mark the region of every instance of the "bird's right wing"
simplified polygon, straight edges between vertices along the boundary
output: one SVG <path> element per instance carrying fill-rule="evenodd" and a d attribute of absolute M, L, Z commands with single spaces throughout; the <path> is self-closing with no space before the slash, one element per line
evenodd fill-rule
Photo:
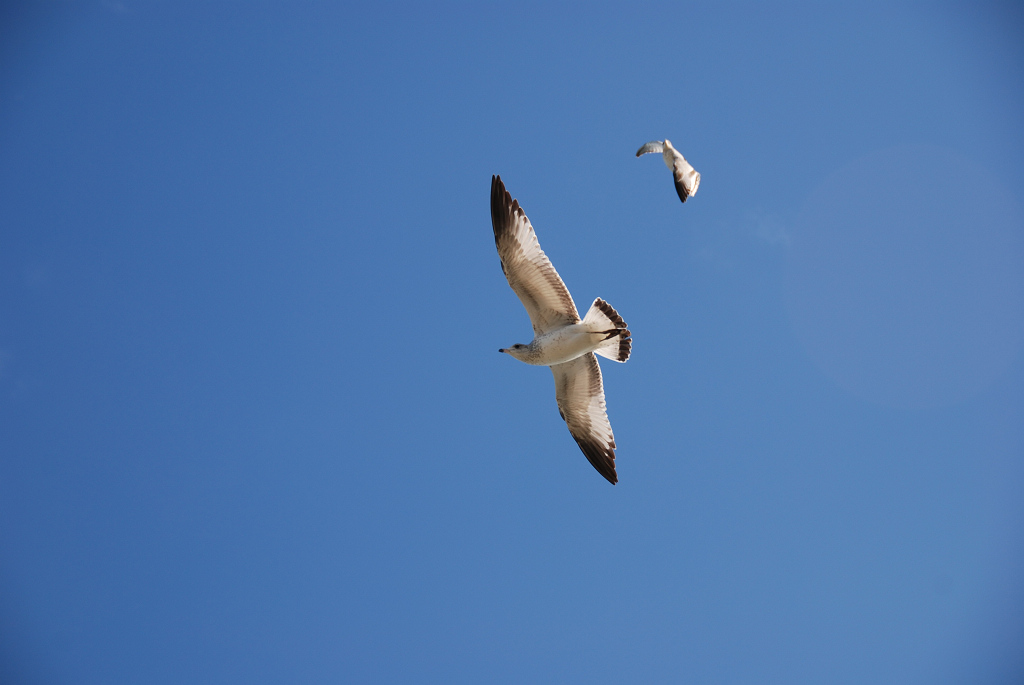
<path fill-rule="evenodd" d="M 613 484 L 617 482 L 615 466 L 615 441 L 607 414 L 600 367 L 594 353 L 589 353 L 567 362 L 551 366 L 555 381 L 556 398 L 560 414 L 566 423 L 571 434 L 589 461 L 600 474 Z"/>
<path fill-rule="evenodd" d="M 652 141 L 643 145 L 636 153 L 636 157 L 640 157 L 644 154 L 651 153 L 658 153 L 660 154 L 664 152 L 664 148 L 663 141 Z"/>
<path fill-rule="evenodd" d="M 681 202 L 685 203 L 688 197 L 696 193 L 700 182 L 700 175 L 685 159 L 677 150 L 674 156 L 673 170 L 674 184 Z"/>
<path fill-rule="evenodd" d="M 536 336 L 556 328 L 577 323 L 581 320 L 573 301 L 564 283 L 540 247 L 532 225 L 517 201 L 512 199 L 499 176 L 492 176 L 491 203 L 492 222 L 496 246 L 506 278 L 528 312 Z"/>

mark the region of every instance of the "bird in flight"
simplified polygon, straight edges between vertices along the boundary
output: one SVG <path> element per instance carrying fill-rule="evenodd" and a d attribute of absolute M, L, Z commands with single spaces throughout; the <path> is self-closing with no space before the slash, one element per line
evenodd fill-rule
<path fill-rule="evenodd" d="M 498 350 L 528 364 L 549 366 L 553 372 L 558 409 L 572 436 L 595 469 L 612 484 L 618 482 L 615 467 L 615 441 L 606 410 L 601 372 L 595 354 L 624 363 L 631 353 L 631 334 L 621 316 L 604 300 L 597 298 L 581 320 L 570 293 L 540 246 L 531 224 L 517 200 L 513 200 L 499 176 L 492 176 L 491 195 L 491 215 L 496 246 L 506 278 L 526 309 L 533 327 L 534 339 L 528 344 L 518 344 Z"/>
<path fill-rule="evenodd" d="M 685 203 L 688 197 L 696 194 L 700 181 L 700 175 L 672 145 L 670 141 L 667 139 L 663 141 L 652 141 L 645 144 L 637 152 L 635 156 L 639 157 L 648 153 L 662 153 L 665 164 L 673 173 L 675 187 L 681 202 Z"/>

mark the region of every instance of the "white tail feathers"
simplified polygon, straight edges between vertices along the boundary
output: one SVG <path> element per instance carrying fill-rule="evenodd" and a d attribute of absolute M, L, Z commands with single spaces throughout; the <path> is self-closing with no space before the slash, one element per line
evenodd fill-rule
<path fill-rule="evenodd" d="M 594 335 L 600 335 L 602 340 L 594 352 L 606 358 L 623 363 L 629 358 L 631 351 L 631 334 L 625 322 L 612 306 L 598 297 L 586 314 L 582 322 Z"/>

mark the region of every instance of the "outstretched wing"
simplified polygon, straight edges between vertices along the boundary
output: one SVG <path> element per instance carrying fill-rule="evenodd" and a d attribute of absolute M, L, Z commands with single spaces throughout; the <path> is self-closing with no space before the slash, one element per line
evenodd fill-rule
<path fill-rule="evenodd" d="M 550 330 L 579 322 L 580 318 L 573 301 L 564 283 L 541 248 L 531 224 L 517 200 L 513 200 L 498 175 L 492 177 L 491 200 L 492 222 L 497 250 L 508 282 L 526 308 L 536 335 L 540 335 Z"/>
<path fill-rule="evenodd" d="M 645 144 L 639 148 L 636 154 L 636 157 L 640 157 L 644 154 L 651 153 L 657 153 L 661 154 L 664 150 L 664 146 L 662 141 L 652 141 Z"/>
<path fill-rule="evenodd" d="M 551 366 L 555 381 L 557 403 L 560 413 L 573 437 L 589 461 L 600 474 L 613 484 L 617 482 L 615 467 L 615 441 L 607 415 L 600 367 L 594 353 L 588 353 L 571 361 Z"/>
<path fill-rule="evenodd" d="M 680 200 L 685 203 L 688 197 L 695 194 L 699 185 L 700 179 L 700 175 L 685 159 L 679 152 L 675 150 L 673 166 L 673 174 L 675 187 Z"/>

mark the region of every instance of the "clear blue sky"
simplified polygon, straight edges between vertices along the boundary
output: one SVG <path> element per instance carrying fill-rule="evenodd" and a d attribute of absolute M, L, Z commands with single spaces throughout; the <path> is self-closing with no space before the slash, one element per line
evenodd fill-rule
<path fill-rule="evenodd" d="M 99 2 L 6 3 L 0 11 L 0 683 L 390 683 L 997 684 L 1024 681 L 1024 11 L 1011 4 L 726 5 L 377 4 L 357 11 L 303 3 Z M 545 249 L 582 308 L 600 295 L 621 313 L 635 335 L 631 361 L 603 366 L 621 483 L 612 487 L 589 466 L 557 415 L 551 374 L 496 352 L 532 337 L 527 315 L 501 274 L 488 215 L 490 174 L 498 173 L 527 210 Z M 699 193 L 682 206 L 660 159 L 632 156 L 642 142 L 669 137 L 703 175 Z"/>

